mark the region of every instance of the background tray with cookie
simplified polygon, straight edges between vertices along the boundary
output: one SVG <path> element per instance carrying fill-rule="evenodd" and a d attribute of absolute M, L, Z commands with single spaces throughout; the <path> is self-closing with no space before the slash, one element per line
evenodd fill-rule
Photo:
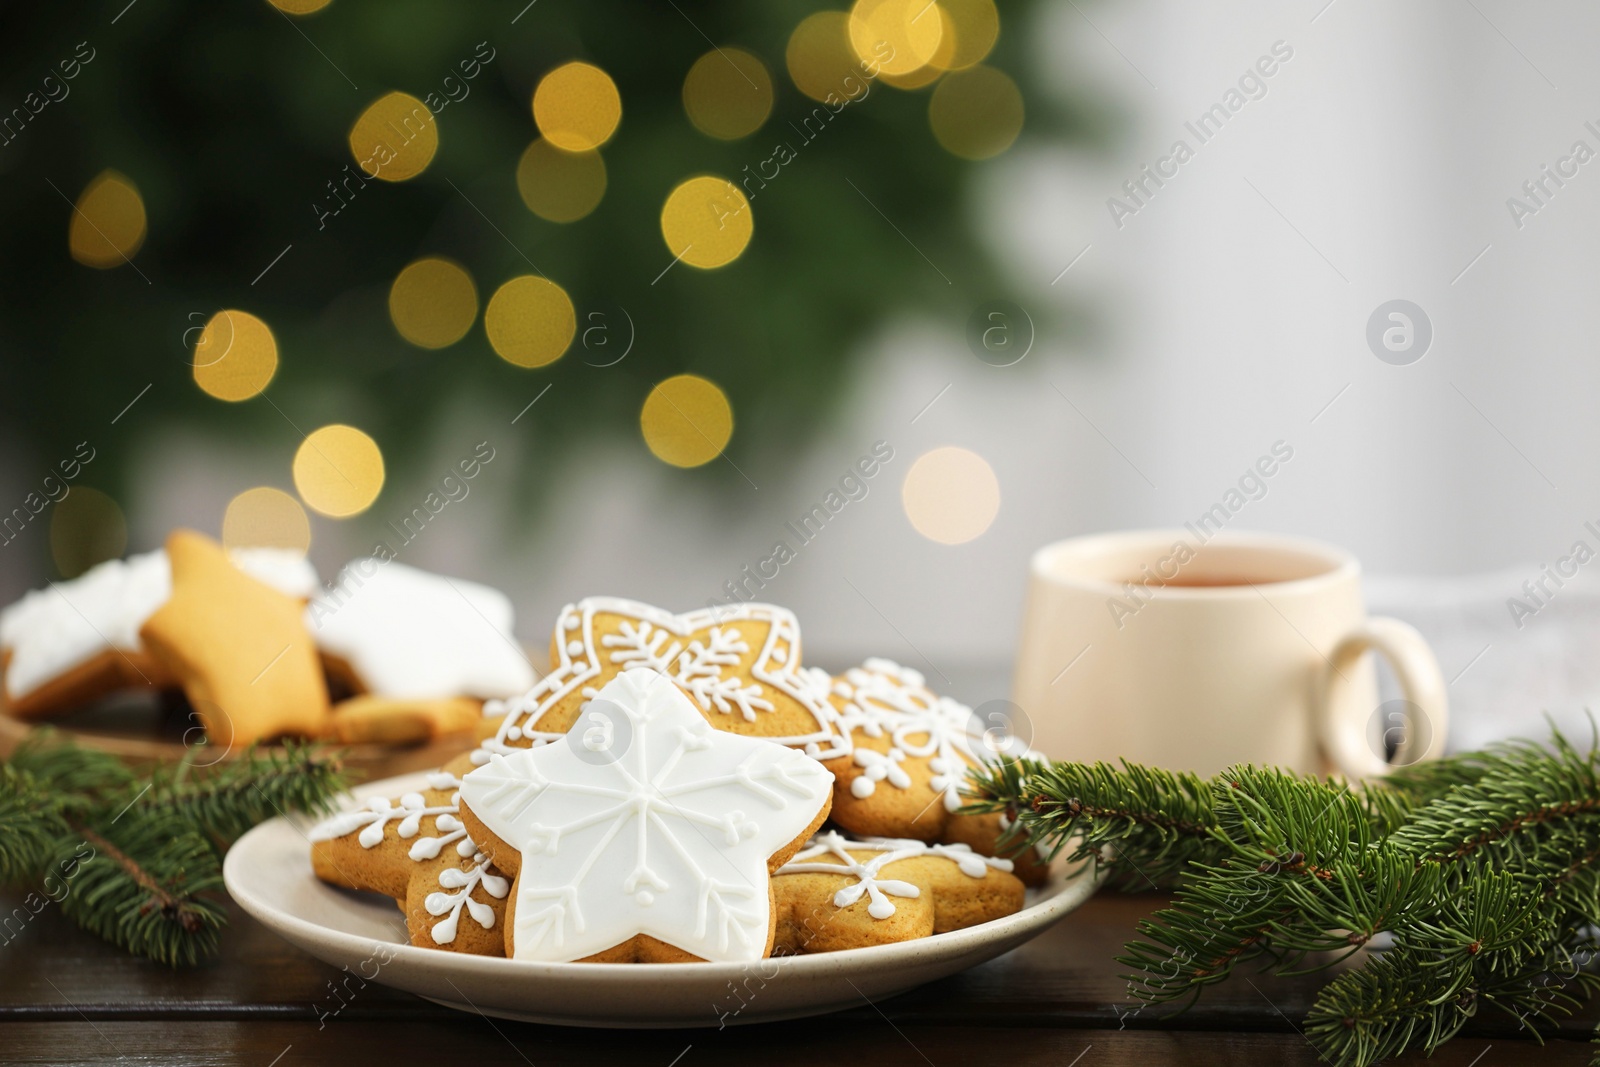
<path fill-rule="evenodd" d="M 534 668 L 513 634 L 513 610 L 504 594 L 479 583 L 429 573 L 389 559 L 365 557 L 352 561 L 325 588 L 304 554 L 286 549 L 224 548 L 200 534 L 177 529 L 161 550 L 96 565 L 75 579 L 51 583 L 0 612 L 0 755 L 8 754 L 40 724 L 48 724 L 86 746 L 137 762 L 182 758 L 205 765 L 236 757 L 254 745 L 286 739 L 324 740 L 345 745 L 344 764 L 359 774 L 378 777 L 442 764 L 472 746 L 484 731 L 484 701 L 523 693 L 535 682 Z"/>

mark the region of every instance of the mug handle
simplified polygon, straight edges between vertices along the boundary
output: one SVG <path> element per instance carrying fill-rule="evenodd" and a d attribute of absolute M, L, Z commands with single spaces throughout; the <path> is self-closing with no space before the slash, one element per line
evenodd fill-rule
<path fill-rule="evenodd" d="M 1392 618 L 1372 617 L 1345 636 L 1331 653 L 1318 685 L 1317 726 L 1324 751 L 1343 775 L 1353 780 L 1383 776 L 1395 768 L 1442 755 L 1448 723 L 1447 687 L 1435 656 L 1421 634 L 1410 625 Z M 1424 750 L 1417 751 L 1421 724 L 1410 720 L 1391 764 L 1366 743 L 1367 722 L 1359 715 L 1353 720 L 1347 711 L 1343 721 L 1336 720 L 1341 704 L 1338 698 L 1347 682 L 1344 672 L 1370 649 L 1385 655 L 1394 670 L 1405 700 L 1409 702 L 1408 717 L 1420 712 L 1428 727 Z"/>

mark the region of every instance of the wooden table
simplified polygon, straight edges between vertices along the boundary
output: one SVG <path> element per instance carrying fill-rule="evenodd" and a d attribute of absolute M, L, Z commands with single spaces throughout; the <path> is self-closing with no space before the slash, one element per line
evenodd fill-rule
<path fill-rule="evenodd" d="M 1112 958 L 1138 919 L 1164 902 L 1160 896 L 1100 894 L 1042 937 L 1001 959 L 904 995 L 817 1020 L 711 1030 L 605 1031 L 545 1027 L 461 1014 L 373 983 L 352 996 L 340 1011 L 328 983 L 339 973 L 303 954 L 234 909 L 219 958 L 200 968 L 176 972 L 124 956 L 66 922 L 53 906 L 43 911 L 0 948 L 0 1064 L 236 1064 L 271 1067 L 317 1064 L 395 1067 L 402 1064 L 637 1064 L 649 1067 L 709 1067 L 713 1064 L 969 1065 L 987 1063 L 1087 1067 L 1193 1065 L 1313 1065 L 1319 1059 L 1295 1029 L 1310 1004 L 1317 979 L 1278 980 L 1249 971 L 1208 992 L 1199 1005 L 1175 1019 L 1132 1010 Z M 1516 1032 L 1512 1019 L 1485 1014 L 1429 1061 L 1414 1055 L 1404 1061 L 1452 1067 L 1587 1064 L 1595 1011 L 1569 1022 L 1542 1048 Z M 0 893 L 0 914 L 9 914 L 19 900 Z"/>

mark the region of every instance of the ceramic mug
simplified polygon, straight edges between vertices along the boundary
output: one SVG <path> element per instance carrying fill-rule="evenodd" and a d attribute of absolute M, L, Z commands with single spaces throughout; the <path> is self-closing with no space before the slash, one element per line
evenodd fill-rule
<path fill-rule="evenodd" d="M 1358 561 L 1347 552 L 1318 542 L 1270 534 L 1218 532 L 1206 537 L 1188 529 L 1108 533 L 1066 540 L 1042 548 L 1034 555 L 1012 697 L 1031 719 L 1034 747 L 1050 756 L 1080 762 L 1124 759 L 1209 776 L 1232 764 L 1250 763 L 1364 779 L 1442 753 L 1447 723 L 1446 685 L 1432 651 L 1415 628 L 1393 619 L 1369 617 L 1364 609 Z M 1405 698 L 1381 705 L 1370 650 L 1387 657 Z"/>

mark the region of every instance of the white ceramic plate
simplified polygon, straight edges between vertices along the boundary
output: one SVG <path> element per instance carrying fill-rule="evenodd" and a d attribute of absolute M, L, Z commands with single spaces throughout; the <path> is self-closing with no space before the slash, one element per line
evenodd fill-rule
<path fill-rule="evenodd" d="M 1091 896 L 1095 887 L 1093 878 L 1054 871 L 1048 885 L 1029 892 L 1028 905 L 1019 913 L 967 929 L 898 944 L 741 963 L 651 964 L 543 963 L 474 956 L 414 947 L 407 943 L 401 914 L 391 900 L 334 888 L 313 877 L 305 833 L 310 821 L 276 818 L 252 829 L 226 855 L 223 878 L 231 895 L 245 911 L 290 942 L 331 965 L 460 1010 L 537 1023 L 599 1027 L 712 1027 L 811 1016 L 880 1000 L 993 959 L 1035 937 Z M 421 787 L 420 773 L 358 786 L 355 796 L 392 796 Z"/>

